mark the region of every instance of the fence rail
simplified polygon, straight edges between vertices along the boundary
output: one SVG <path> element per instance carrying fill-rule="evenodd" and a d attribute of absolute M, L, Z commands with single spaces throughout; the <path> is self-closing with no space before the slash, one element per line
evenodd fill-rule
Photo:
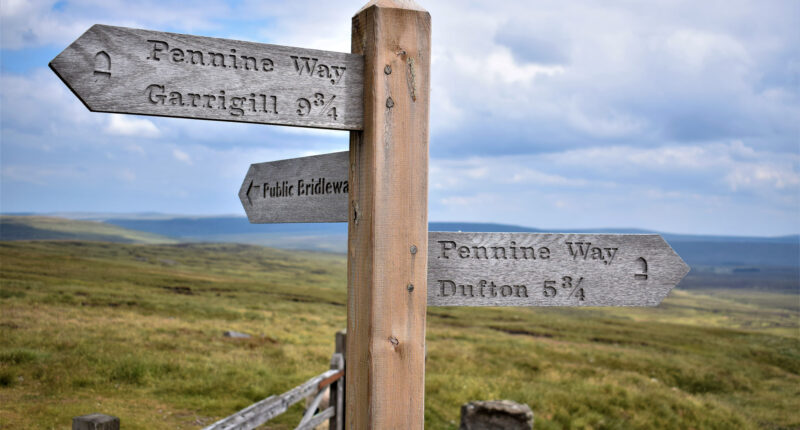
<path fill-rule="evenodd" d="M 342 430 L 344 421 L 344 378 L 345 371 L 344 354 L 340 349 L 343 344 L 344 334 L 340 331 L 337 335 L 337 350 L 331 360 L 331 369 L 310 379 L 304 383 L 282 394 L 268 397 L 206 427 L 202 430 L 251 430 L 263 424 L 273 418 L 285 412 L 288 408 L 304 399 L 314 396 L 314 400 L 308 407 L 296 430 L 305 430 L 312 429 L 329 419 L 330 429 Z M 330 388 L 329 407 L 317 413 L 318 408 L 325 393 Z"/>

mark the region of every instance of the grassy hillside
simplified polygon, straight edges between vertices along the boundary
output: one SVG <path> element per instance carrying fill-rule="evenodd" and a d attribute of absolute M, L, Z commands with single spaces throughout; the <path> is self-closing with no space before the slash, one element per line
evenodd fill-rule
<path fill-rule="evenodd" d="M 0 240 L 77 240 L 100 241 L 124 243 L 144 243 L 148 244 L 165 243 L 175 243 L 176 240 L 156 234 L 132 230 L 100 222 L 91 221 L 73 220 L 62 218 L 38 216 L 0 216 Z"/>
<path fill-rule="evenodd" d="M 196 429 L 271 394 L 281 393 L 327 368 L 335 331 L 345 326 L 345 257 L 337 255 L 280 251 L 244 245 L 140 245 L 60 241 L 0 242 L 0 428 L 68 428 L 72 416 L 98 411 L 120 416 L 125 429 Z M 536 415 L 536 429 L 584 428 L 667 429 L 795 428 L 800 425 L 800 303 L 797 295 L 715 290 L 711 291 L 674 291 L 661 307 L 644 309 L 429 308 L 428 317 L 426 395 L 426 429 L 456 429 L 461 404 L 471 400 L 504 398 L 530 404 Z M 273 423 L 272 428 L 290 428 L 301 418 L 299 405 Z M 223 338 L 225 329 L 255 334 L 251 339 Z"/>

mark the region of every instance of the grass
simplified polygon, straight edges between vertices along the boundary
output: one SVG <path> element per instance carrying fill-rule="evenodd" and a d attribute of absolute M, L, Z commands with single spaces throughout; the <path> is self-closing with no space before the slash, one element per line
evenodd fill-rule
<path fill-rule="evenodd" d="M 341 255 L 281 251 L 245 245 L 138 245 L 91 242 L 0 242 L 0 428 L 68 428 L 71 417 L 99 411 L 120 417 L 125 429 L 199 428 L 267 396 L 285 391 L 328 368 L 335 331 L 346 326 L 345 258 Z M 531 405 L 538 429 L 700 429 L 797 428 L 800 424 L 800 303 L 798 294 L 711 290 L 674 291 L 660 307 L 642 309 L 430 308 L 428 314 L 425 428 L 457 429 L 460 405 L 470 400 L 509 399 Z M 302 413 L 299 405 L 270 423 L 270 428 L 292 428 Z M 225 329 L 251 333 L 251 339 L 223 338 Z"/>

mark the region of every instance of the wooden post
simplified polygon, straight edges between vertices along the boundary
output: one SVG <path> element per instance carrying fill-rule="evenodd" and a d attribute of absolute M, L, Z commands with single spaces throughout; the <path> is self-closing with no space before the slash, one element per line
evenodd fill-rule
<path fill-rule="evenodd" d="M 424 372 L 427 254 L 428 127 L 430 74 L 430 15 L 411 0 L 373 0 L 358 12 L 352 19 L 352 53 L 364 54 L 364 129 L 350 134 L 350 159 L 348 241 L 348 308 L 346 362 L 346 427 L 350 429 L 422 429 L 424 424 Z"/>
<path fill-rule="evenodd" d="M 333 384 L 331 385 L 330 389 L 329 404 L 335 408 L 335 415 L 329 420 L 329 430 L 343 430 L 345 419 L 344 415 L 345 395 L 345 389 L 344 385 L 346 380 L 346 371 L 345 375 Z M 346 330 L 341 330 L 335 333 L 335 352 L 332 357 L 331 362 L 331 369 L 340 370 L 345 370 L 345 354 Z"/>

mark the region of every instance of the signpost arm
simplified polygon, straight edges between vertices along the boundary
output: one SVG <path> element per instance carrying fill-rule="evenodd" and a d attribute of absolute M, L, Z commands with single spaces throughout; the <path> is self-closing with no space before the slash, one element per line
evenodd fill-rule
<path fill-rule="evenodd" d="M 347 329 L 346 426 L 351 429 L 422 429 L 424 424 L 424 372 L 427 254 L 427 226 L 428 130 L 430 74 L 430 15 L 410 0 L 373 0 L 358 12 L 352 19 L 352 52 L 364 55 L 364 130 L 350 133 L 350 152 L 348 242 L 348 315 Z"/>

